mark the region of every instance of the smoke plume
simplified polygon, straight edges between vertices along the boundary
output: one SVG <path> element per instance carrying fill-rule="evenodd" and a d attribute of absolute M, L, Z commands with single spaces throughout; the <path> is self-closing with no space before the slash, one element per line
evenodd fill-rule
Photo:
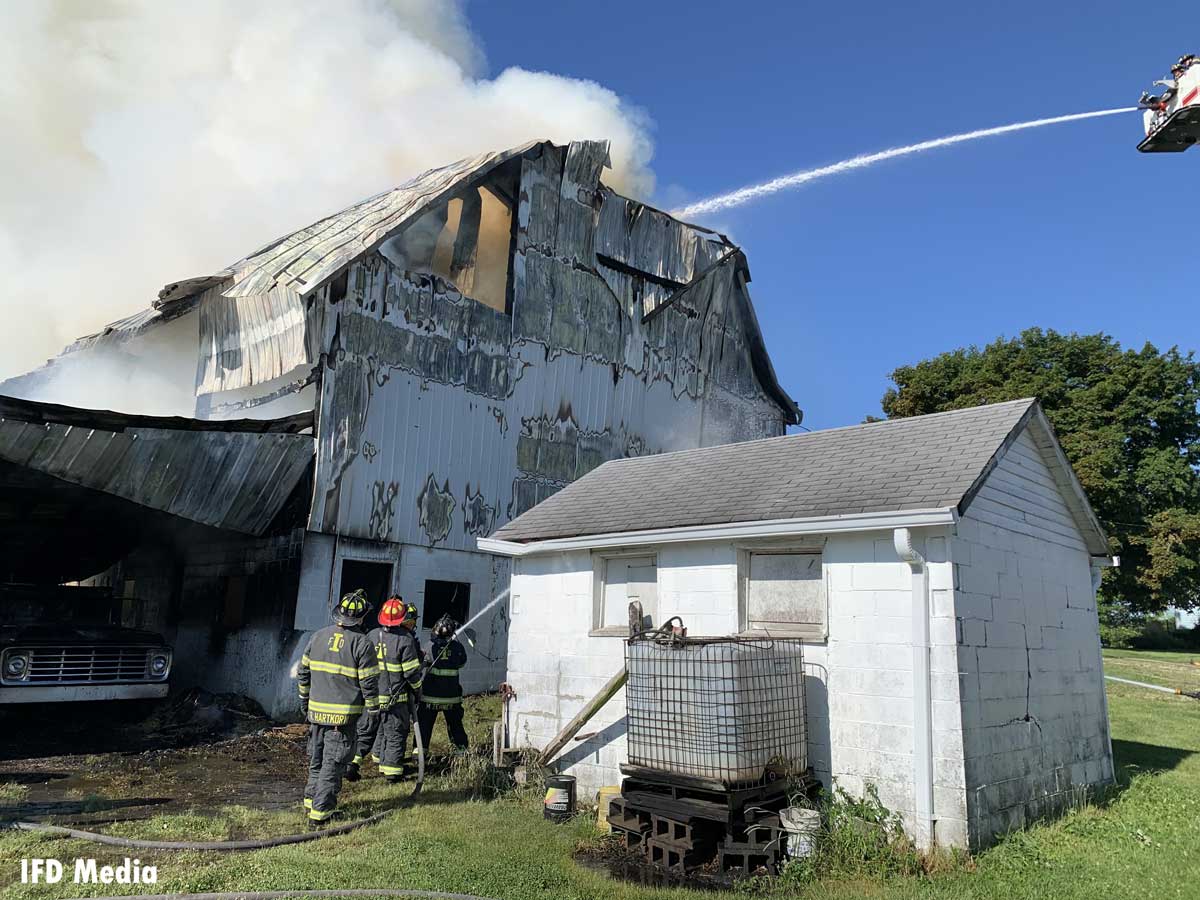
<path fill-rule="evenodd" d="M 218 270 L 271 240 L 429 168 L 484 150 L 512 146 L 531 139 L 611 138 L 614 188 L 637 195 L 652 190 L 650 129 L 644 116 L 601 85 L 513 67 L 486 78 L 483 53 L 459 3 L 448 0 L 281 0 L 180 2 L 157 0 L 22 3 L 0 3 L 0 166 L 0 376 L 28 371 L 78 336 L 150 305 L 163 283 Z"/>

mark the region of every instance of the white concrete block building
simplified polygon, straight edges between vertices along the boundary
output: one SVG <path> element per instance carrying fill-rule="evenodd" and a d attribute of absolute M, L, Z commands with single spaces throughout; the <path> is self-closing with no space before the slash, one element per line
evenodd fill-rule
<path fill-rule="evenodd" d="M 514 557 L 508 680 L 515 689 L 511 743 L 543 747 L 622 665 L 629 601 L 637 598 L 655 624 L 680 615 L 693 636 L 741 634 L 799 637 L 805 641 L 810 763 L 821 780 L 860 794 L 870 782 L 922 843 L 980 847 L 998 834 L 1060 810 L 1079 788 L 1112 780 L 1113 773 L 1095 602 L 1100 570 L 1111 563 L 1107 539 L 1036 400 L 1025 401 L 606 464 L 480 542 L 485 549 Z M 618 694 L 560 759 L 558 768 L 579 776 L 582 795 L 619 781 L 624 755 L 624 703 Z"/>

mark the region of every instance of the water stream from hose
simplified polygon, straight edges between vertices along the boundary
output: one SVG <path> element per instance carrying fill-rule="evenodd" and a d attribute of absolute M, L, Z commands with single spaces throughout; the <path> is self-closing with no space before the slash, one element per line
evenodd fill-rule
<path fill-rule="evenodd" d="M 506 599 L 507 599 L 511 589 L 507 588 L 498 595 L 478 612 L 457 628 L 456 634 L 463 632 L 465 629 L 478 620 L 491 609 Z"/>
<path fill-rule="evenodd" d="M 1023 130 L 1136 111 L 1138 107 L 1125 107 L 1035 120 L 957 134 L 869 154 L 861 155 L 826 166 L 797 172 L 695 202 L 672 212 L 674 216 L 686 219 L 742 205 L 763 197 L 796 187 L 817 179 L 867 167 L 891 159 L 977 139 Z"/>

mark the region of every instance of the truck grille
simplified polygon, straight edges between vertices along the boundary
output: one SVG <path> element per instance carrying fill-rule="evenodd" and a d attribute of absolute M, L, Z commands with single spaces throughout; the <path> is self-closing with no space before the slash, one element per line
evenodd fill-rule
<path fill-rule="evenodd" d="M 99 645 L 95 646 L 67 646 L 58 648 L 36 647 L 29 649 L 29 673 L 26 683 L 72 683 L 77 684 L 154 681 L 159 679 L 148 677 L 148 658 L 154 650 L 148 647 Z"/>

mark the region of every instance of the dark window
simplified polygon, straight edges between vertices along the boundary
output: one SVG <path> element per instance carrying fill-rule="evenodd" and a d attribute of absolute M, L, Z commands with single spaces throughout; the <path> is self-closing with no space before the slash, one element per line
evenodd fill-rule
<path fill-rule="evenodd" d="M 461 625 L 469 616 L 470 596 L 470 584 L 437 580 L 426 580 L 424 594 L 423 627 L 430 628 L 444 615 L 448 614 Z"/>
<path fill-rule="evenodd" d="M 376 623 L 375 615 L 391 592 L 392 567 L 390 563 L 373 562 L 345 559 L 342 564 L 342 572 L 339 593 L 335 601 L 354 590 L 362 589 L 373 606 L 373 611 L 366 621 L 373 627 Z"/>
<path fill-rule="evenodd" d="M 349 270 L 345 269 L 330 281 L 329 292 L 329 302 L 334 303 L 339 302 L 345 298 L 348 290 L 348 280 Z"/>

